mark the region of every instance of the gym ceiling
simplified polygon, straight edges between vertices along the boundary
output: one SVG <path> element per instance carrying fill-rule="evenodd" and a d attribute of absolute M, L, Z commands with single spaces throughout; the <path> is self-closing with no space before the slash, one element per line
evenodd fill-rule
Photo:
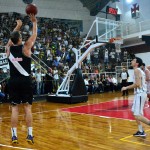
<path fill-rule="evenodd" d="M 90 15 L 92 16 L 96 16 L 110 1 L 115 2 L 113 1 L 117 1 L 115 0 L 80 0 L 83 5 L 83 7 L 85 7 L 90 11 Z"/>

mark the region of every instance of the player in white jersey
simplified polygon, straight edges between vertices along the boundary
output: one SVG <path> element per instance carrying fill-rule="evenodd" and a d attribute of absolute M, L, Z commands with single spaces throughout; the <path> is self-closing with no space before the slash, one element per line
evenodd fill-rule
<path fill-rule="evenodd" d="M 131 64 L 134 69 L 134 81 L 132 85 L 124 87 L 121 90 L 123 91 L 129 89 L 133 89 L 134 87 L 134 99 L 132 109 L 132 111 L 138 126 L 138 131 L 132 136 L 138 136 L 145 137 L 146 135 L 142 126 L 141 122 L 142 122 L 150 126 L 150 120 L 149 120 L 143 116 L 143 112 L 144 106 L 147 96 L 147 89 L 145 73 L 141 70 L 140 66 L 141 66 L 143 62 L 142 61 L 140 58 L 137 57 L 132 60 Z"/>
<path fill-rule="evenodd" d="M 149 99 L 150 102 L 150 72 L 147 68 L 144 63 L 143 63 L 141 67 L 141 68 L 144 72 L 146 76 L 147 92 L 147 96 Z"/>

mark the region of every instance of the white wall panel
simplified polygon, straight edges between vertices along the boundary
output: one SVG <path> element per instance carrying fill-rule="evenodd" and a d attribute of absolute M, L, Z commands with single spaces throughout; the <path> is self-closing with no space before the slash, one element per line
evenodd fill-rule
<path fill-rule="evenodd" d="M 150 52 L 145 52 L 147 53 L 141 53 L 135 54 L 137 58 L 138 57 L 141 58 L 146 65 L 149 66 L 150 66 L 150 57 L 149 59 L 150 55 Z"/>
<path fill-rule="evenodd" d="M 123 21 L 133 23 L 137 23 L 141 21 L 150 20 L 149 16 L 150 12 L 150 8 L 149 10 L 150 4 L 150 0 L 133 0 L 133 2 L 129 4 L 129 3 L 126 2 L 126 0 L 123 0 L 123 15 L 122 17 Z M 135 4 L 136 2 L 139 6 L 140 12 L 140 18 L 136 19 L 132 19 L 131 16 L 131 6 L 132 8 L 134 3 Z"/>

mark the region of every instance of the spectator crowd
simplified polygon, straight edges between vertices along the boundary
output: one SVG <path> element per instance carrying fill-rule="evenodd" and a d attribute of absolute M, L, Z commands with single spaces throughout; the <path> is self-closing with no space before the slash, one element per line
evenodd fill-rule
<path fill-rule="evenodd" d="M 75 54 L 72 49 L 79 49 L 83 43 L 86 36 L 80 36 L 80 30 L 79 26 L 74 26 L 65 20 L 37 17 L 38 21 L 38 36 L 35 44 L 32 50 L 33 54 L 43 61 L 50 69 L 51 67 L 53 71 L 51 73 L 48 69 L 47 73 L 40 68 L 39 64 L 33 61 L 32 66 L 32 74 L 31 74 L 33 81 L 33 89 L 34 94 L 41 95 L 39 94 L 55 93 L 63 80 L 66 74 L 69 69 L 75 62 Z M 85 82 L 88 87 L 88 91 L 91 93 L 109 91 L 115 91 L 118 89 L 118 85 L 117 80 L 114 75 L 115 67 L 119 65 L 120 66 L 122 61 L 126 62 L 130 57 L 129 53 L 125 50 L 116 50 L 114 44 L 109 44 L 97 48 L 89 54 L 83 62 L 81 67 L 84 74 Z M 21 14 L 15 13 L 0 13 L 0 52 L 5 54 L 5 46 L 9 38 L 11 32 L 16 25 L 15 19 L 21 19 L 23 23 L 21 30 L 23 37 L 23 41 L 27 41 L 26 40 L 30 34 L 31 36 L 31 30 L 32 24 L 29 20 L 28 16 L 25 16 Z M 88 46 L 81 49 L 81 53 L 83 53 L 87 50 Z M 109 75 L 104 76 L 103 72 L 110 72 Z M 88 40 L 91 40 L 95 37 L 89 37 Z M 7 72 L 9 76 L 9 68 Z M 0 68 L 3 68 L 2 64 Z M 96 74 L 93 76 L 90 74 Z M 4 85 L 1 89 L 3 90 Z M 0 83 L 3 84 L 3 82 Z"/>

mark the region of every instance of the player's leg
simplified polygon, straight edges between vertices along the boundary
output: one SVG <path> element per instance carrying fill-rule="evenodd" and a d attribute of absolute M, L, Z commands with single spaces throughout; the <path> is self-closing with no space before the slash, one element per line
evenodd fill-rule
<path fill-rule="evenodd" d="M 12 143 L 18 143 L 17 132 L 18 117 L 19 112 L 18 109 L 18 105 L 12 105 L 12 109 L 11 122 L 11 127 L 12 139 Z"/>
<path fill-rule="evenodd" d="M 143 111 L 146 99 L 146 93 L 141 93 L 143 94 L 137 94 L 135 95 L 133 104 L 132 109 L 133 114 L 136 120 L 138 126 L 138 130 L 137 133 L 133 134 L 135 136 L 146 136 L 146 135 L 142 126 L 141 122 L 146 123 L 144 124 L 150 125 L 150 121 L 146 118 L 143 116 Z"/>
<path fill-rule="evenodd" d="M 27 126 L 27 141 L 31 143 L 32 145 L 34 143 L 33 139 L 32 126 L 32 105 L 28 104 L 24 104 L 25 116 L 25 118 Z"/>

